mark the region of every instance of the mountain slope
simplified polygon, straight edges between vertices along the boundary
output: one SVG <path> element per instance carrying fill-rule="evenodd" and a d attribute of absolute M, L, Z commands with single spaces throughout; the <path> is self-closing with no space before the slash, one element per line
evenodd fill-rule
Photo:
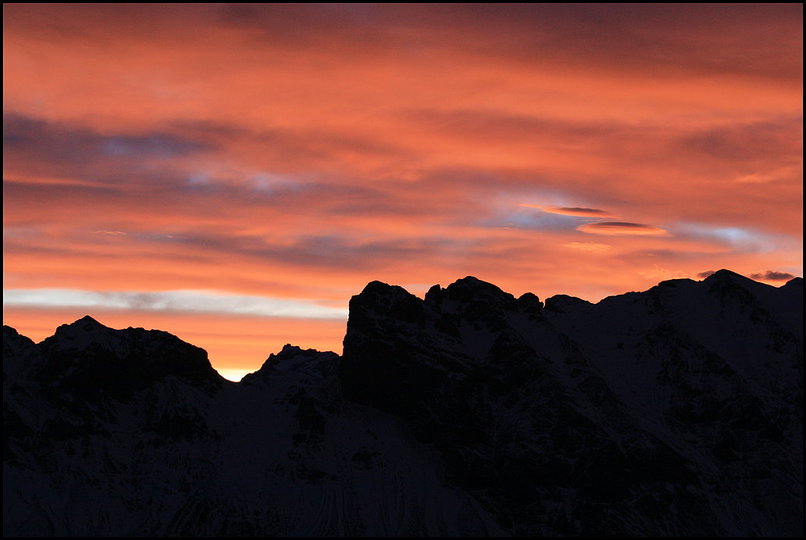
<path fill-rule="evenodd" d="M 701 283 L 688 280 L 665 282 L 647 292 L 611 297 L 595 305 L 567 297 L 549 298 L 544 309 L 533 295 L 516 298 L 490 285 L 468 277 L 445 288 L 433 287 L 422 301 L 399 288 L 373 282 L 352 299 L 341 373 L 347 397 L 405 417 L 420 440 L 438 447 L 448 467 L 448 479 L 471 492 L 514 533 L 528 535 L 591 535 L 601 533 L 655 535 L 796 534 L 802 530 L 802 290 L 796 281 L 779 290 L 722 270 Z"/>
<path fill-rule="evenodd" d="M 435 285 L 422 300 L 397 287 L 374 281 L 351 300 L 343 356 L 287 346 L 236 385 L 221 378 L 211 367 L 204 351 L 161 331 L 109 329 L 88 317 L 62 327 L 39 345 L 4 326 L 4 535 L 484 536 L 529 535 L 799 535 L 802 531 L 802 281 L 799 277 L 777 289 L 722 270 L 703 281 L 672 280 L 644 292 L 610 297 L 596 304 L 561 295 L 541 301 L 530 292 L 516 299 L 493 285 L 468 276 L 443 289 Z"/>
<path fill-rule="evenodd" d="M 4 534 L 31 536 L 280 536 L 395 535 L 458 536 L 499 535 L 504 533 L 470 495 L 443 483 L 438 455 L 414 440 L 399 420 L 374 409 L 344 401 L 337 376 L 339 356 L 288 346 L 239 384 L 222 380 L 209 366 L 204 352 L 167 334 L 136 329 L 112 330 L 88 318 L 60 327 L 56 335 L 37 345 L 4 326 Z"/>

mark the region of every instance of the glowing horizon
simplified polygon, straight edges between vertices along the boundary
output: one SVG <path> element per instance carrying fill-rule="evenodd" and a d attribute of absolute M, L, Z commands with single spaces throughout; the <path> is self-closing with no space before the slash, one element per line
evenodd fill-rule
<path fill-rule="evenodd" d="M 373 279 L 399 285 L 416 294 L 472 274 L 511 293 L 567 294 L 594 301 L 610 295 L 649 288 L 664 279 L 700 276 L 723 267 L 776 286 L 802 273 L 802 4 L 737 4 L 297 5 L 4 4 L 4 323 L 38 341 L 93 309 L 103 324 L 163 329 L 208 350 L 217 370 L 254 370 L 285 343 L 340 352 L 348 300 Z"/>
<path fill-rule="evenodd" d="M 186 295 L 168 295 L 166 300 L 160 294 L 146 293 L 147 300 L 133 305 L 126 293 L 114 293 L 118 300 L 101 305 L 98 293 L 54 291 L 25 290 L 23 294 L 5 290 L 4 309 L 9 307 L 34 333 L 24 335 L 38 343 L 54 334 L 58 325 L 73 323 L 83 317 L 82 311 L 110 328 L 135 327 L 157 330 L 165 329 L 131 323 L 137 321 L 165 320 L 164 324 L 173 326 L 179 337 L 196 346 L 196 341 L 207 343 L 212 349 L 206 349 L 215 369 L 226 379 L 237 382 L 245 375 L 259 369 L 270 354 L 279 352 L 283 344 L 291 344 L 285 336 L 299 334 L 300 327 L 288 326 L 289 322 L 297 320 L 309 331 L 319 325 L 328 329 L 324 335 L 306 335 L 319 346 L 301 347 L 341 353 L 341 338 L 346 330 L 346 314 L 340 318 L 329 312 L 306 316 L 301 313 L 290 316 L 284 313 L 273 314 L 277 307 L 273 302 L 266 304 L 258 298 L 233 297 L 228 307 L 226 301 L 220 310 L 199 309 L 197 298 L 191 303 Z M 265 349 L 268 342 L 274 344 L 274 348 L 263 354 L 259 363 L 242 356 L 236 357 L 239 361 L 229 367 L 216 366 L 216 356 L 226 357 L 228 353 Z M 769 271 L 745 277 L 773 287 L 781 287 L 796 276 L 786 273 Z M 42 314 L 30 310 L 41 305 L 41 299 L 54 297 L 56 301 L 46 305 L 64 319 L 52 328 L 41 326 Z M 252 328 L 263 324 L 276 326 L 270 335 L 264 330 Z M 701 281 L 709 277 L 715 271 L 703 271 L 695 277 Z M 26 311 L 37 319 L 32 326 L 25 318 Z M 180 315 L 184 325 L 177 325 L 171 315 Z M 168 309 L 166 302 L 179 302 L 175 309 Z M 111 326 L 104 321 L 120 321 Z M 301 304 L 303 309 L 311 309 L 309 305 Z M 335 334 L 340 328 L 341 334 L 334 339 Z M 85 312 L 93 308 L 95 315 Z M 300 309 L 298 305 L 291 304 L 291 308 Z M 425 293 L 416 294 L 422 299 Z M 245 299 L 247 309 L 242 308 Z"/>

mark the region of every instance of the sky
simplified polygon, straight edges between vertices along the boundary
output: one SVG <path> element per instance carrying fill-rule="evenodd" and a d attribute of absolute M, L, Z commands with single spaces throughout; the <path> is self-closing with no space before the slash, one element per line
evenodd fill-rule
<path fill-rule="evenodd" d="M 162 329 L 207 350 L 213 366 L 230 379 L 256 369 L 285 343 L 341 353 L 349 299 L 373 279 L 399 285 L 420 296 L 434 283 L 444 286 L 471 274 L 517 296 L 529 290 L 542 299 L 564 293 L 595 302 L 607 296 L 646 289 L 668 278 L 700 279 L 723 267 L 778 287 L 803 272 L 802 4 L 423 4 L 417 5 L 3 4 L 3 319 L 36 342 L 87 313 L 111 328 L 140 327 Z"/>

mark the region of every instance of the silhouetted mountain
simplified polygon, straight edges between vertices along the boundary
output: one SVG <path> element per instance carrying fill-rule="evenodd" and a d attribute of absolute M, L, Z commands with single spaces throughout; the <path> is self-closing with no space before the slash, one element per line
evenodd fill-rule
<path fill-rule="evenodd" d="M 443 288 L 434 285 L 421 300 L 399 287 L 373 282 L 351 300 L 343 356 L 287 345 L 237 385 L 221 379 L 210 366 L 205 352 L 166 333 L 140 329 L 112 330 L 87 317 L 59 329 L 39 345 L 4 326 L 4 533 L 8 535 L 475 535 L 800 535 L 802 531 L 802 278 L 776 289 L 722 269 L 703 281 L 669 280 L 643 292 L 609 297 L 596 304 L 563 295 L 541 301 L 530 292 L 518 298 L 470 276 Z"/>
<path fill-rule="evenodd" d="M 664 282 L 646 292 L 610 297 L 595 305 L 566 296 L 549 298 L 543 310 L 536 299 L 526 302 L 470 277 L 443 289 L 433 287 L 422 301 L 399 288 L 373 283 L 351 301 L 341 374 L 346 398 L 403 416 L 418 438 L 441 451 L 448 481 L 469 491 L 512 533 L 527 535 L 651 534 L 655 535 L 796 534 L 802 527 L 801 489 L 802 469 L 802 291 L 794 280 L 779 290 L 723 270 L 700 282 L 677 280 Z"/>

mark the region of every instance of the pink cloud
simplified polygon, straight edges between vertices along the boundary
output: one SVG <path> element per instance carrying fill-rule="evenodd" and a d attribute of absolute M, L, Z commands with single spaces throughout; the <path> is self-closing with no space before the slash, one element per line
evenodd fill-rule
<path fill-rule="evenodd" d="M 344 301 L 374 278 L 395 283 L 447 283 L 472 274 L 514 293 L 573 294 L 590 300 L 654 285 L 653 275 L 697 275 L 705 268 L 728 268 L 750 275 L 770 267 L 783 274 L 802 275 L 802 5 L 583 6 L 550 4 L 506 6 L 399 5 L 263 5 L 259 6 L 181 5 L 4 5 L 4 278 L 6 287 L 154 291 L 191 288 L 331 302 Z M 165 316 L 152 324 L 187 329 L 191 319 Z M 18 330 L 36 326 L 36 315 L 29 310 Z M 338 342 L 342 329 L 333 324 L 327 341 Z M 10 325 L 21 311 L 8 312 Z"/>

